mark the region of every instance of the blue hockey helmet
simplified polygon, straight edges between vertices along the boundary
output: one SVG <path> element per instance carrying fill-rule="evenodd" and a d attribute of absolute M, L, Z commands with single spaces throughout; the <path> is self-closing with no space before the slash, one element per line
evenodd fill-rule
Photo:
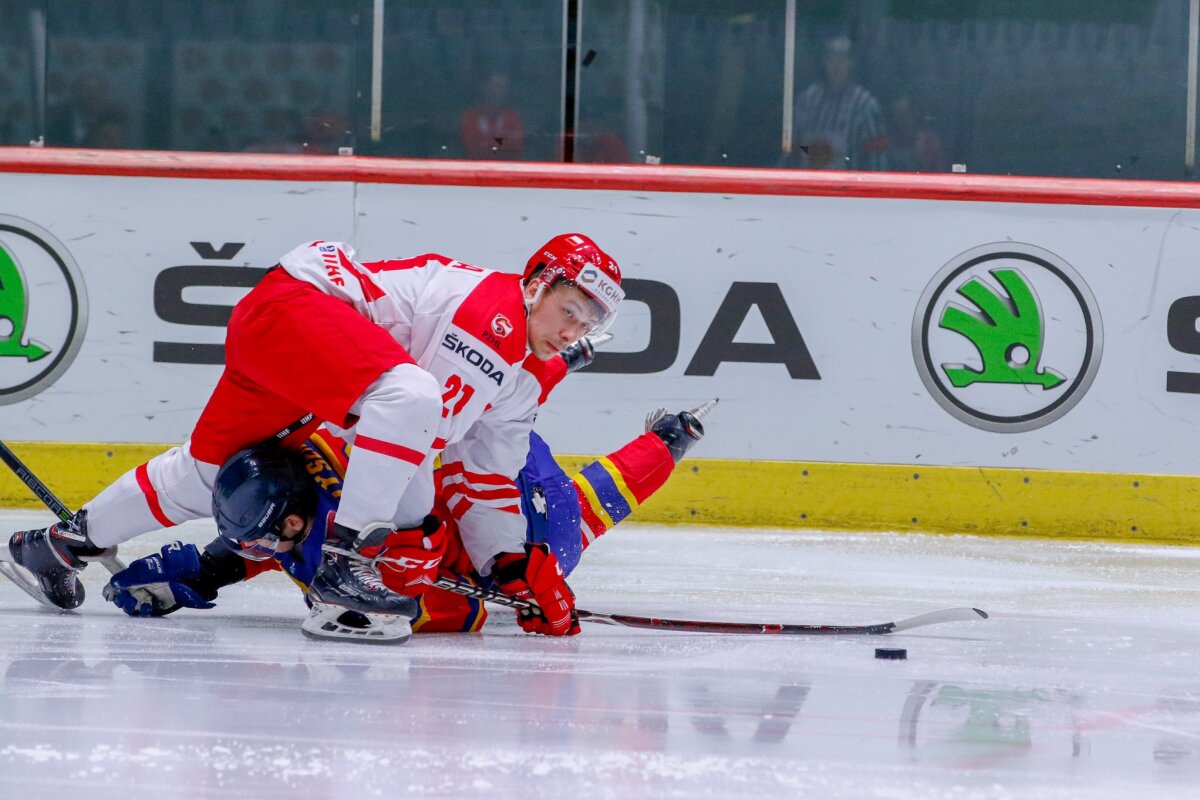
<path fill-rule="evenodd" d="M 245 449 L 235 454 L 218 470 L 213 489 L 213 515 L 222 541 L 237 553 L 251 560 L 266 560 L 277 555 L 282 538 L 281 527 L 286 515 L 296 513 L 309 520 L 315 512 L 316 490 L 304 467 L 303 458 L 300 454 L 286 451 L 273 444 Z"/>

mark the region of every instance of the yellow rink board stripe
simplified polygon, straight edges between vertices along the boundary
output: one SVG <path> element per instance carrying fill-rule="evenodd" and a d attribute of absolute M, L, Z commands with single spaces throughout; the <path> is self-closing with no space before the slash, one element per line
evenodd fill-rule
<path fill-rule="evenodd" d="M 1010 469 L 702 459 L 686 459 L 663 488 L 635 511 L 634 521 L 785 528 L 952 533 L 1101 540 L 1137 543 L 1200 544 L 1200 477 Z M 126 471 L 170 447 L 162 444 L 9 443 L 13 450 L 69 507 L 77 508 Z M 0 507 L 38 508 L 40 504 L 10 471 L 0 465 Z M 560 463 L 570 474 L 594 459 L 583 456 L 559 456 Z"/>
<path fill-rule="evenodd" d="M 124 472 L 169 449 L 171 445 L 153 444 L 53 443 L 4 441 L 10 448 L 43 483 L 65 504 L 73 510 L 92 498 Z M 11 508 L 43 508 L 42 504 L 8 467 L 0 463 L 0 506 Z"/>
<path fill-rule="evenodd" d="M 635 521 L 835 530 L 911 531 L 1174 544 L 1200 544 L 1200 477 L 1010 469 L 795 462 L 688 459 L 681 463 L 665 486 L 636 510 Z M 559 460 L 568 472 L 576 470 L 587 460 L 564 456 Z"/>

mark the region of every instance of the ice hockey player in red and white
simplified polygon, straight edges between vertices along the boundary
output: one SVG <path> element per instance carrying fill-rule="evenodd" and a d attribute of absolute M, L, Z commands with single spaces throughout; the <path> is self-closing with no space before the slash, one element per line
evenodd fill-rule
<path fill-rule="evenodd" d="M 323 428 L 312 434 L 298 453 L 286 453 L 271 442 L 236 453 L 219 471 L 214 490 L 214 511 L 220 535 L 202 549 L 176 541 L 116 574 L 105 588 L 105 597 L 131 616 L 158 617 L 186 608 L 210 609 L 223 588 L 278 568 L 304 589 L 312 580 L 329 523 L 338 504 L 350 453 L 346 443 Z M 516 483 L 527 526 L 526 551 L 554 571 L 569 577 L 584 551 L 610 528 L 627 518 L 668 480 L 676 464 L 705 434 L 700 420 L 717 404 L 715 400 L 673 415 L 660 408 L 646 418 L 645 433 L 568 477 L 536 431 L 529 435 L 529 451 Z M 436 577 L 513 593 L 502 568 L 483 578 L 467 556 L 449 505 L 461 502 L 461 469 L 449 464 L 434 473 L 439 490 L 435 513 L 421 531 L 393 531 L 379 548 L 363 551 L 374 556 L 388 588 L 415 598 L 421 609 L 410 625 L 413 632 L 467 632 L 479 630 L 488 616 L 482 601 L 429 585 Z M 308 636 L 398 643 L 409 631 L 397 627 L 379 628 L 351 610 L 334 618 L 312 613 L 300 626 Z M 542 402 L 566 374 L 588 364 L 594 356 L 592 341 L 586 337 L 562 352 L 562 358 L 527 362 L 525 367 L 539 379 Z M 517 613 L 525 631 L 549 634 L 548 622 L 536 608 Z M 254 551 L 252 560 L 239 556 Z"/>
<path fill-rule="evenodd" d="M 396 260 L 357 262 L 349 245 L 315 240 L 290 251 L 234 309 L 226 336 L 226 367 L 189 440 L 123 475 L 66 522 L 13 534 L 8 545 L 12 560 L 32 573 L 41 592 L 59 608 L 77 608 L 85 597 L 78 575 L 89 557 L 140 534 L 211 514 L 213 481 L 220 466 L 237 451 L 274 437 L 294 448 L 322 421 L 354 442 L 340 503 L 307 598 L 334 616 L 347 609 L 406 622 L 419 611 L 414 600 L 386 589 L 374 564 L 359 551 L 377 546 L 395 530 L 421 530 L 434 503 L 433 461 L 440 454 L 445 464 L 462 466 L 464 499 L 452 506 L 466 553 L 482 575 L 501 568 L 516 586 L 545 565 L 531 564 L 524 546 L 526 527 L 513 481 L 523 465 L 542 387 L 530 370 L 521 368 L 529 357 L 543 362 L 585 335 L 608 327 L 623 296 L 618 264 L 583 234 L 562 234 L 551 239 L 530 258 L 522 275 L 495 272 L 434 254 Z M 554 585 L 539 579 L 535 598 L 551 617 L 549 631 L 563 634 L 572 626 L 573 600 L 563 580 Z"/>
<path fill-rule="evenodd" d="M 303 589 L 310 582 L 319 561 L 320 550 L 340 494 L 348 453 L 345 443 L 322 428 L 309 438 L 300 453 L 289 453 L 270 443 L 236 453 L 219 471 L 213 500 L 220 535 L 203 548 L 175 541 L 113 575 L 103 594 L 131 617 L 160 617 L 184 608 L 211 609 L 225 587 L 280 569 Z M 517 481 L 528 524 L 525 548 L 544 557 L 553 552 L 565 577 L 571 575 L 584 553 L 599 537 L 624 520 L 667 481 L 676 464 L 705 433 L 700 420 L 716 401 L 673 414 L 659 408 L 646 419 L 646 432 L 572 475 L 565 474 L 536 432 L 530 434 L 530 453 Z M 494 571 L 490 580 L 480 577 L 464 553 L 458 530 L 451 517 L 445 526 L 430 525 L 418 535 L 394 531 L 375 554 L 385 585 L 397 592 L 415 597 L 421 610 L 411 624 L 411 632 L 475 632 L 481 628 L 488 616 L 483 601 L 431 585 L 436 578 L 505 592 L 505 575 Z M 312 614 L 300 626 L 312 637 L 384 642 L 399 642 L 396 628 L 377 628 L 351 610 L 334 619 Z M 527 632 L 548 633 L 537 609 L 522 609 L 517 615 Z M 250 545 L 262 557 L 251 560 L 238 556 Z M 439 517 L 447 510 L 438 502 Z M 277 526 L 280 536 L 268 535 Z"/>

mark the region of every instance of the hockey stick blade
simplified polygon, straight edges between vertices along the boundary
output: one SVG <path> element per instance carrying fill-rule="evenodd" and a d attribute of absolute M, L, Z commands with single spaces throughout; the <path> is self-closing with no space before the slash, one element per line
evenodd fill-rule
<path fill-rule="evenodd" d="M 616 614 L 603 614 L 581 610 L 577 611 L 579 619 L 624 627 L 702 633 L 761 634 L 790 635 L 883 635 L 929 625 L 960 621 L 970 621 L 988 618 L 988 614 L 980 609 L 963 607 L 931 612 L 892 622 L 867 625 L 841 625 L 717 622 L 669 619 Z"/>
<path fill-rule="evenodd" d="M 118 548 L 114 546 L 106 549 L 93 556 L 79 556 L 82 561 L 90 563 L 95 562 L 100 563 L 110 574 L 115 575 L 125 569 L 127 565 L 117 556 Z"/>
<path fill-rule="evenodd" d="M 695 621 L 657 618 L 576 610 L 579 620 L 624 627 L 704 633 L 811 635 L 882 635 L 940 623 L 988 619 L 988 614 L 980 609 L 961 607 L 931 612 L 896 621 L 871 625 L 848 626 Z M 436 588 L 518 609 L 532 608 L 535 604 L 507 595 L 443 577 L 435 580 L 432 585 Z"/>

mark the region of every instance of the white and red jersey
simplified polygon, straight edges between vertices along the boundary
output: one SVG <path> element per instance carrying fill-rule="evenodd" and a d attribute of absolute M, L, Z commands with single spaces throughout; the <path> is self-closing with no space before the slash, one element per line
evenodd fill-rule
<path fill-rule="evenodd" d="M 351 304 L 360 314 L 385 329 L 442 386 L 442 415 L 432 449 L 421 469 L 431 476 L 433 457 L 441 451 L 451 512 L 458 522 L 467 551 L 477 568 L 486 572 L 496 553 L 522 551 L 526 528 L 515 479 L 527 456 L 528 438 L 543 390 L 536 374 L 522 367 L 529 355 L 526 340 L 525 308 L 519 276 L 483 269 L 436 254 L 396 260 L 355 262 L 353 248 L 343 243 L 317 241 L 298 247 L 280 259 L 280 266 L 292 276 Z M 400 516 L 411 515 L 402 498 Z"/>
<path fill-rule="evenodd" d="M 482 418 L 464 440 L 448 447 L 442 457 L 441 478 L 441 496 L 453 520 L 457 523 L 463 545 L 476 569 L 485 575 L 490 568 L 490 560 L 497 552 L 520 552 L 525 541 L 527 521 L 522 511 L 521 493 L 515 482 L 516 475 L 525 465 L 529 450 L 529 436 L 538 409 L 554 386 L 566 375 L 566 364 L 560 357 L 543 362 L 529 354 L 515 380 L 512 394 Z"/>

